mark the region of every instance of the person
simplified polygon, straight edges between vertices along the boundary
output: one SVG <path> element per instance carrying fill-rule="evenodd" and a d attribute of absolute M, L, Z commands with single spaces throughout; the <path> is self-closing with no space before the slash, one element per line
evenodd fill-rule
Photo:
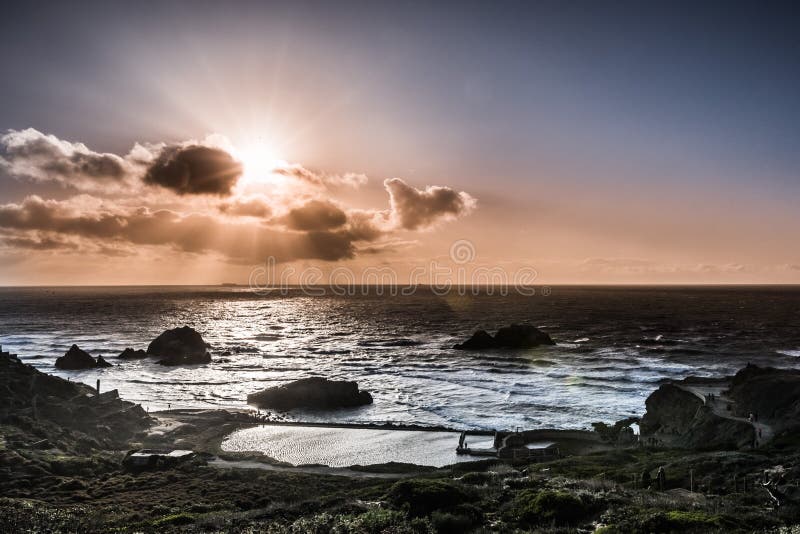
<path fill-rule="evenodd" d="M 641 482 L 641 487 L 647 490 L 650 486 L 652 481 L 650 473 L 648 470 L 644 470 L 642 473 L 640 478 Z"/>
<path fill-rule="evenodd" d="M 665 487 L 666 481 L 665 471 L 663 466 L 662 466 L 658 468 L 657 477 L 659 489 L 659 490 L 663 491 Z"/>

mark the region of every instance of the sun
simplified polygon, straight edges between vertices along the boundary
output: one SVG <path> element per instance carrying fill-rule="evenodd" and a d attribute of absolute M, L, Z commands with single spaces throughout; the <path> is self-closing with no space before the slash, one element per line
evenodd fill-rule
<path fill-rule="evenodd" d="M 281 165 L 281 159 L 279 159 L 272 148 L 266 142 L 255 142 L 244 146 L 240 149 L 235 150 L 235 156 L 243 164 L 243 171 L 242 180 L 248 184 L 271 183 L 282 181 L 282 177 L 274 174 L 273 170 Z"/>

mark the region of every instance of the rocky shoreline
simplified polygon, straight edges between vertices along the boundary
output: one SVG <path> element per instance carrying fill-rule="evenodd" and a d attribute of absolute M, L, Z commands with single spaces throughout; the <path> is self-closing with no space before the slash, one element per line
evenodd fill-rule
<path fill-rule="evenodd" d="M 120 399 L 114 391 L 105 392 L 39 372 L 6 353 L 0 355 L 0 437 L 0 531 L 118 532 L 240 532 L 270 528 L 274 533 L 303 531 L 378 532 L 508 532 L 557 527 L 563 531 L 601 529 L 605 532 L 731 532 L 797 527 L 800 507 L 799 371 L 748 367 L 723 380 L 688 380 L 662 385 L 648 397 L 646 414 L 610 425 L 598 424 L 595 431 L 528 430 L 520 433 L 522 441 L 551 440 L 559 445 L 561 457 L 537 459 L 491 458 L 440 468 L 392 464 L 335 469 L 318 466 L 295 468 L 258 454 L 222 452 L 220 444 L 229 433 L 265 422 L 255 412 L 224 410 L 173 410 L 148 414 L 139 406 Z M 188 450 L 187 460 L 133 473 L 123 465 L 129 450 Z M 452 431 L 456 429 L 410 425 L 334 425 L 357 428 Z M 643 435 L 638 441 L 628 429 L 638 421 Z M 309 423 L 269 421 L 274 425 L 315 425 Z M 761 429 L 762 442 L 750 441 Z"/>

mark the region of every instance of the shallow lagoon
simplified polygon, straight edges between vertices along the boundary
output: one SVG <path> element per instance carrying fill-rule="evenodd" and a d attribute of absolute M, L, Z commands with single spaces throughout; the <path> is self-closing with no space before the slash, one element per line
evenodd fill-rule
<path fill-rule="evenodd" d="M 222 450 L 230 452 L 258 451 L 278 461 L 295 465 L 320 464 L 332 467 L 342 467 L 397 462 L 439 467 L 463 461 L 472 461 L 480 458 L 455 454 L 459 438 L 459 432 L 373 429 L 282 425 L 263 425 L 234 432 L 223 441 Z M 475 446 L 490 446 L 492 437 L 470 437 Z"/>

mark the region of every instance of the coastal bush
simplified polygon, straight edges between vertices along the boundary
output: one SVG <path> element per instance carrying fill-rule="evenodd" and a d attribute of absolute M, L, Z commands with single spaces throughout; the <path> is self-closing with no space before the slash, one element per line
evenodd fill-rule
<path fill-rule="evenodd" d="M 407 508 L 410 515 L 416 517 L 427 515 L 436 510 L 440 510 L 458 505 L 471 499 L 474 495 L 465 489 L 451 482 L 441 480 L 409 479 L 397 482 L 389 490 L 387 494 L 387 500 L 398 507 Z"/>
<path fill-rule="evenodd" d="M 468 531 L 481 524 L 484 515 L 482 510 L 476 506 L 470 503 L 463 503 L 441 511 L 434 511 L 430 517 L 432 523 L 437 533 L 442 534 L 459 534 Z"/>
<path fill-rule="evenodd" d="M 660 510 L 627 508 L 629 509 L 619 509 L 603 516 L 602 521 L 610 523 L 601 530 L 606 534 L 620 533 L 631 534 L 647 534 L 653 532 L 677 533 L 692 532 L 703 533 L 741 530 L 745 525 L 732 523 L 719 516 L 696 510 L 691 511 L 673 510 L 666 511 Z"/>
<path fill-rule="evenodd" d="M 497 480 L 497 476 L 495 473 L 487 472 L 471 472 L 467 473 L 458 479 L 462 483 L 473 485 L 484 485 L 492 483 Z"/>
<path fill-rule="evenodd" d="M 568 492 L 547 490 L 540 491 L 530 490 L 525 490 L 519 493 L 506 510 L 505 514 L 508 519 L 526 525 L 531 525 L 547 523 L 566 524 L 574 524 L 587 516 L 590 510 L 581 500 Z"/>

